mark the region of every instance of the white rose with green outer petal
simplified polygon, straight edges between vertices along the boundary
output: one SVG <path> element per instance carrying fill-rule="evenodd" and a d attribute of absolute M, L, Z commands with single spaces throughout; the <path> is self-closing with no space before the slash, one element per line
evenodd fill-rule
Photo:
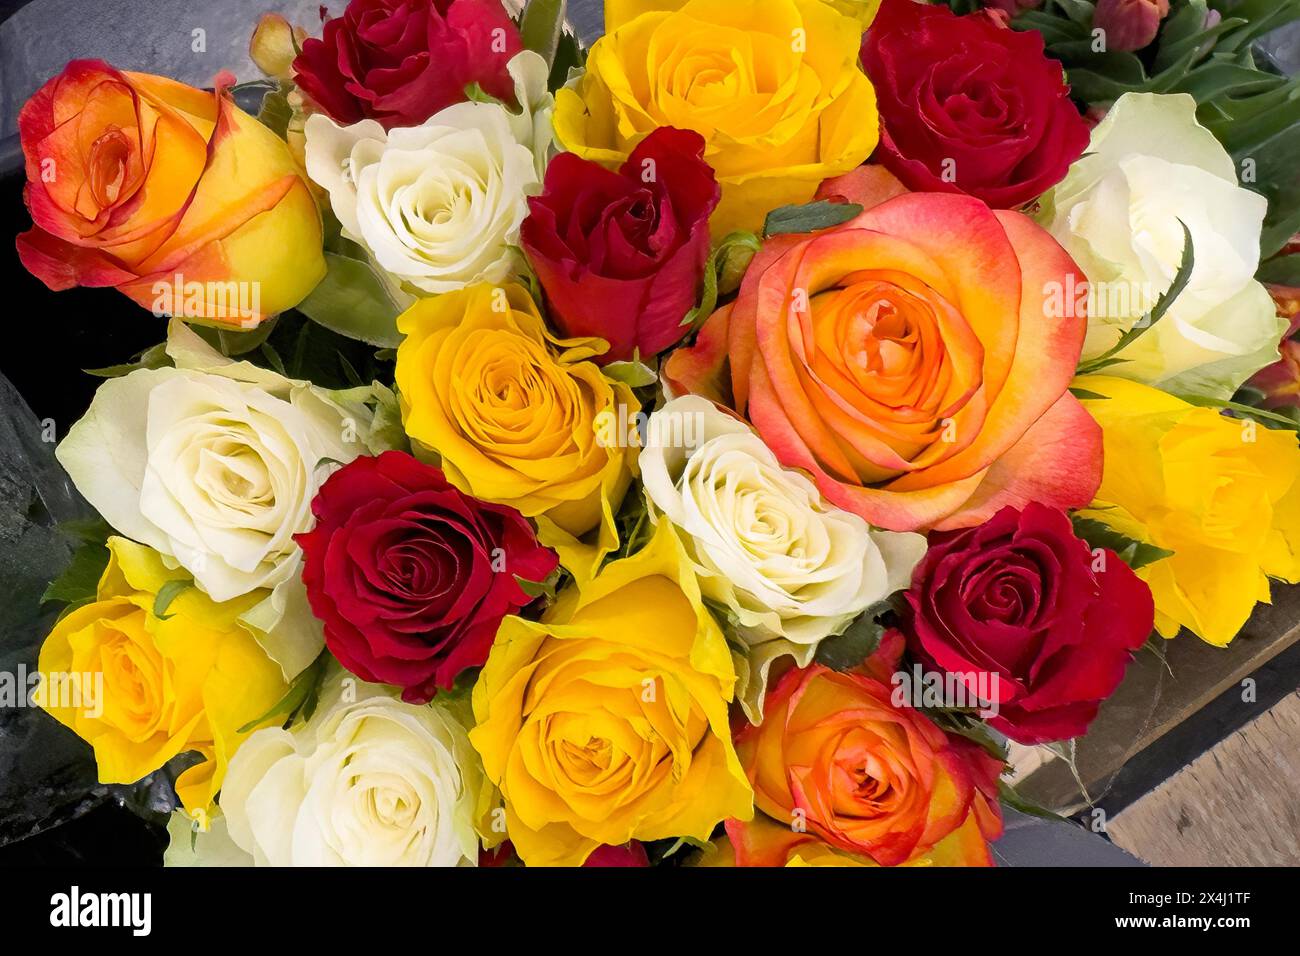
<path fill-rule="evenodd" d="M 476 802 L 483 784 L 481 764 L 450 704 L 413 705 L 400 700 L 392 689 L 341 676 L 328 677 L 320 705 L 311 719 L 288 729 L 266 728 L 251 734 L 232 759 L 220 797 L 227 836 L 258 866 L 454 866 L 477 865 L 479 841 L 474 824 Z"/>
<path fill-rule="evenodd" d="M 208 596 L 221 603 L 265 588 L 270 593 L 241 618 L 290 679 L 314 659 L 324 644 L 320 626 L 310 614 L 300 574 L 301 552 L 293 536 L 315 526 L 310 506 L 321 484 L 342 464 L 367 451 L 373 416 L 363 404 L 335 399 L 331 392 L 219 354 L 180 321 L 172 320 L 166 351 L 176 366 L 141 370 L 101 383 L 85 416 L 72 427 L 55 454 L 80 492 L 117 532 L 157 551 L 169 567 L 184 567 Z"/>
<path fill-rule="evenodd" d="M 1253 372 L 1277 360 L 1279 343 L 1285 328 L 1266 289 L 1253 278 L 1260 260 L 1260 235 L 1267 204 L 1264 196 L 1239 186 L 1234 162 L 1216 138 L 1196 121 L 1196 104 L 1190 94 L 1126 94 L 1117 101 L 1094 131 L 1088 151 L 1071 168 L 1065 179 L 1044 197 L 1042 221 L 1075 260 L 1088 279 L 1089 329 L 1083 353 L 1084 362 L 1105 353 L 1170 287 L 1182 261 L 1185 224 L 1190 233 L 1196 263 L 1189 283 L 1160 322 L 1117 355 L 1127 361 L 1108 368 L 1107 373 L 1146 383 L 1175 394 L 1228 399 Z M 1065 302 L 1075 300 L 1075 290 L 1066 289 Z M 1062 290 L 1044 290 L 1050 300 Z"/>
<path fill-rule="evenodd" d="M 747 651 L 740 663 L 740 699 L 752 721 L 760 719 L 769 668 L 778 657 L 791 656 L 800 667 L 809 665 L 821 640 L 841 632 L 864 610 L 906 586 L 927 545 L 922 535 L 874 530 L 863 519 L 827 503 L 809 478 L 780 464 L 775 455 L 747 425 L 701 397 L 684 395 L 669 402 L 651 416 L 639 463 L 652 519 L 670 521 L 694 563 L 703 595 L 725 609 Z"/>
<path fill-rule="evenodd" d="M 520 109 L 518 113 L 495 101 L 467 101 L 444 109 L 418 126 L 386 129 L 370 119 L 343 128 L 321 113 L 310 116 L 305 125 L 306 168 L 310 178 L 326 190 L 345 237 L 361 245 L 407 303 L 415 296 L 450 292 L 478 282 L 500 283 L 518 272 L 522 264 L 517 248 L 520 226 L 527 214 L 527 198 L 538 191 L 552 141 L 550 123 L 554 97 L 546 90 L 547 65 L 537 54 L 525 50 L 509 61 Z"/>

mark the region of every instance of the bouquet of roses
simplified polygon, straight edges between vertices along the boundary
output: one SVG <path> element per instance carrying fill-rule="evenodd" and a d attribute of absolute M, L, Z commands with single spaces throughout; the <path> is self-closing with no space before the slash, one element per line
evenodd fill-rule
<path fill-rule="evenodd" d="M 165 340 L 107 376 L 57 457 L 104 522 L 50 593 L 69 604 L 40 651 L 40 704 L 93 748 L 103 783 L 174 782 L 171 863 L 555 865 L 987 865 L 1002 825 L 1007 743 L 1046 744 L 1081 737 L 1153 631 L 1227 645 L 1277 581 L 1300 582 L 1298 289 L 1297 87 L 1254 51 L 1257 38 L 1300 15 L 1296 0 L 953 0 L 607 0 L 604 36 L 585 50 L 566 29 L 563 2 L 535 0 L 513 13 L 496 0 L 353 0 L 314 35 L 272 14 L 257 24 L 250 50 L 268 80 L 206 90 L 79 60 L 36 92 L 20 117 L 33 227 L 17 243 L 24 264 L 53 289 L 109 285 L 169 321 Z M 235 104 L 261 93 L 258 117 Z"/>

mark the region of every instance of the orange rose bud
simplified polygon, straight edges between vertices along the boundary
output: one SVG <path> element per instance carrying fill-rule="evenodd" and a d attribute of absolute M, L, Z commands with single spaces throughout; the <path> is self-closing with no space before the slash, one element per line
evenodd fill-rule
<path fill-rule="evenodd" d="M 736 737 L 736 751 L 755 791 L 755 804 L 770 820 L 728 821 L 727 828 L 739 866 L 783 866 L 797 846 L 818 842 L 884 866 L 903 865 L 922 857 L 952 865 L 993 865 L 987 842 L 1001 836 L 1002 824 L 996 789 L 1002 764 L 971 741 L 948 735 L 921 712 L 891 703 L 892 688 L 875 674 L 836 671 L 817 665 L 787 672 L 767 696 L 768 715 L 760 726 L 746 726 Z"/>
<path fill-rule="evenodd" d="M 233 104 L 221 81 L 214 92 L 204 92 L 163 77 L 119 71 L 100 60 L 76 60 L 46 84 L 24 105 L 18 121 L 28 177 L 24 196 L 35 226 L 16 240 L 24 266 L 55 292 L 76 286 L 115 287 L 150 310 L 216 326 L 252 328 L 266 316 L 296 306 L 325 274 L 320 215 L 300 168 L 282 139 Z"/>
<path fill-rule="evenodd" d="M 1094 28 L 1104 30 L 1107 50 L 1125 52 L 1143 49 L 1156 38 L 1162 19 L 1169 14 L 1169 0 L 1099 0 L 1096 6 L 1093 21 Z"/>

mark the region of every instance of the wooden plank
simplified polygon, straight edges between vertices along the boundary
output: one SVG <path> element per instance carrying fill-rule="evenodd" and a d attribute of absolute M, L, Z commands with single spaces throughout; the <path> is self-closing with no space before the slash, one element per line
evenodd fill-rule
<path fill-rule="evenodd" d="M 1185 631 L 1164 644 L 1164 660 L 1150 650 L 1140 651 L 1119 689 L 1103 706 L 1088 735 L 1076 744 L 1075 767 L 1091 799 L 1098 799 L 1122 765 L 1230 688 L 1240 685 L 1250 674 L 1300 639 L 1300 586 L 1273 584 L 1274 604 L 1260 605 L 1240 635 L 1226 648 L 1212 647 Z M 1012 764 L 1016 770 L 1015 785 L 1028 799 L 1066 814 L 1087 806 L 1070 765 L 1041 748 L 1013 747 Z"/>
<path fill-rule="evenodd" d="M 1300 866 L 1300 763 L 1300 694 L 1292 694 L 1242 729 L 1226 739 L 1112 819 L 1106 829 L 1113 842 L 1156 866 Z"/>

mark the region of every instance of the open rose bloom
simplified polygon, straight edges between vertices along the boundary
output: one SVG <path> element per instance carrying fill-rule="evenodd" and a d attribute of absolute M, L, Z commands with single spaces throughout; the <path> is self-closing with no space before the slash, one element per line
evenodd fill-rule
<path fill-rule="evenodd" d="M 1209 4 L 1179 0 L 605 0 L 602 36 L 576 35 L 596 12 L 581 0 L 338 0 L 303 24 L 272 10 L 248 27 L 266 98 L 256 118 L 237 107 L 253 89 L 220 72 L 207 90 L 82 59 L 41 84 L 19 117 L 30 228 L 17 238 L 18 258 L 51 290 L 107 286 L 159 344 L 130 356 L 109 316 L 49 315 L 104 331 L 103 379 L 75 422 L 59 420 L 57 461 L 96 516 L 67 574 L 51 585 L 41 670 L 77 671 L 104 685 L 94 714 L 51 694 L 34 701 L 84 742 L 99 783 L 148 792 L 151 807 L 175 808 L 166 860 L 173 865 L 593 867 L 982 867 L 1017 858 L 1034 831 L 1002 844 L 1004 805 L 1074 813 L 1081 804 L 1050 781 L 1067 762 L 1094 799 L 1095 748 L 1144 705 L 1146 652 L 1175 637 L 1182 656 L 1272 625 L 1254 610 L 1300 580 L 1300 242 L 1300 198 L 1283 149 L 1300 127 L 1299 80 L 1254 68 L 1253 41 L 1300 12 L 1300 0 Z"/>
<path fill-rule="evenodd" d="M 841 197 L 864 207 L 860 216 L 842 226 L 809 235 L 779 236 L 767 242 L 751 264 L 737 299 L 711 316 L 693 348 L 675 353 L 666 363 L 666 378 L 675 390 L 692 391 L 730 404 L 749 419 L 785 464 L 807 470 L 828 500 L 880 527 L 898 531 L 977 525 L 1004 505 L 1036 500 L 1063 508 L 1087 505 L 1100 480 L 1100 429 L 1068 390 L 1086 333 L 1085 316 L 1044 317 L 1044 289 L 1083 277 L 1065 251 L 1042 229 L 1020 213 L 993 211 L 974 198 L 944 194 L 909 193 L 882 168 L 865 167 L 821 186 L 821 195 Z"/>

